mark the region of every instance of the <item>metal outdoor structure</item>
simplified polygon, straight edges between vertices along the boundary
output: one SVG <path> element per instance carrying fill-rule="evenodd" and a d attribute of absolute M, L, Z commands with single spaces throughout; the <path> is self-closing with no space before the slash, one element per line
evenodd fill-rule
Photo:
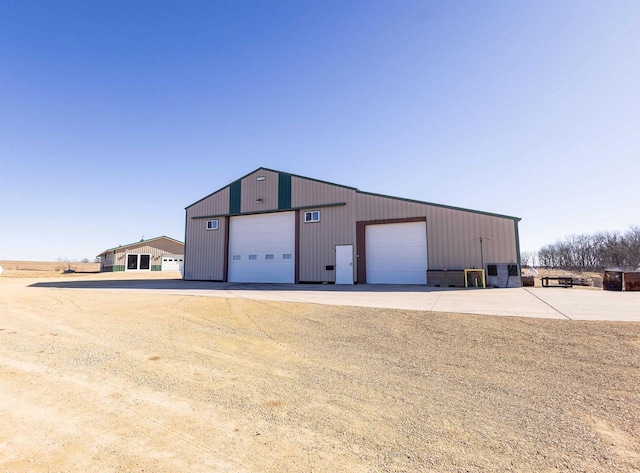
<path fill-rule="evenodd" d="M 611 291 L 622 291 L 623 287 L 623 271 L 605 271 L 603 278 L 603 289 Z"/>
<path fill-rule="evenodd" d="M 480 288 L 480 287 L 485 288 L 486 286 L 485 278 L 485 274 L 484 270 L 480 269 L 464 269 L 465 279 L 465 287 Z"/>
<path fill-rule="evenodd" d="M 478 240 L 480 244 L 481 267 L 483 269 L 485 269 L 484 263 L 483 248 L 483 241 L 488 240 L 490 241 L 490 239 L 486 237 L 482 236 L 472 239 L 475 241 Z"/>

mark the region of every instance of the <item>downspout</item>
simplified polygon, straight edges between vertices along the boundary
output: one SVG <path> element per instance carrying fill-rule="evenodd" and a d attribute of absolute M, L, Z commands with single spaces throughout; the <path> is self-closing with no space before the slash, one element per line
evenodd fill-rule
<path fill-rule="evenodd" d="M 516 256 L 518 268 L 519 287 L 522 287 L 521 272 L 521 260 L 520 249 L 519 234 L 518 223 L 520 219 L 514 219 L 515 236 L 516 248 Z M 508 276 L 507 283 L 509 278 Z"/>
<path fill-rule="evenodd" d="M 188 209 L 187 207 L 185 210 L 185 222 L 184 245 L 183 268 L 182 274 L 182 278 L 183 280 L 187 280 L 186 276 L 187 274 L 187 249 L 188 247 L 187 242 L 188 212 L 189 214 Z"/>

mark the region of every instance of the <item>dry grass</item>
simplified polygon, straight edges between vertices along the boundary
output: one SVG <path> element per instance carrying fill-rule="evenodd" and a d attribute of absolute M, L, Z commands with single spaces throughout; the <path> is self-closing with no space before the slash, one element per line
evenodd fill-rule
<path fill-rule="evenodd" d="M 26 261 L 22 261 L 0 260 L 0 266 L 5 270 L 13 271 L 48 272 L 63 272 L 70 269 L 75 272 L 83 273 L 88 272 L 100 272 L 100 263 L 60 262 Z"/>

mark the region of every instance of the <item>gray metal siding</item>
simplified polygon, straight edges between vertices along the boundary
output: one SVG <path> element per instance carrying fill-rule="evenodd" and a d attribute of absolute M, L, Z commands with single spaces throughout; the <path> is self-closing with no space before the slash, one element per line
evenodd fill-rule
<path fill-rule="evenodd" d="M 320 209 L 320 222 L 304 223 L 304 211 L 300 211 L 300 270 L 299 277 L 301 281 L 333 282 L 335 278 L 335 270 L 327 271 L 326 265 L 335 265 L 335 245 L 350 244 L 355 245 L 355 221 L 350 207 L 345 206 Z"/>
<path fill-rule="evenodd" d="M 304 223 L 304 210 L 300 212 L 300 268 L 299 277 L 301 281 L 312 281 L 335 282 L 335 271 L 327 271 L 326 266 L 335 264 L 335 245 L 350 244 L 355 245 L 355 192 L 351 189 L 320 182 L 308 180 L 293 176 L 291 185 L 292 189 L 291 198 L 293 207 L 303 207 L 346 202 L 346 206 L 320 208 L 320 222 L 314 223 Z"/>
<path fill-rule="evenodd" d="M 227 214 L 229 210 L 230 191 L 228 186 L 225 188 L 203 200 L 195 204 L 187 209 L 187 220 L 188 218 L 187 226 L 188 228 L 191 217 L 207 216 L 216 215 Z"/>
<path fill-rule="evenodd" d="M 427 237 L 429 269 L 464 269 L 474 267 L 481 268 L 480 242 L 474 238 L 484 237 L 490 240 L 483 242 L 483 249 L 484 263 L 517 263 L 517 258 L 515 241 L 514 220 L 469 212 L 431 206 L 427 206 Z"/>
<path fill-rule="evenodd" d="M 244 213 L 258 212 L 278 209 L 278 173 L 264 170 L 260 170 L 249 175 L 242 179 L 242 200 L 241 211 Z M 262 175 L 266 179 L 262 181 L 255 180 Z"/>
<path fill-rule="evenodd" d="M 355 192 L 351 189 L 292 176 L 291 188 L 292 186 L 291 204 L 293 208 L 336 203 L 343 202 L 355 202 Z"/>
<path fill-rule="evenodd" d="M 187 250 L 185 254 L 184 274 L 184 278 L 188 280 L 222 280 L 224 276 L 224 249 L 226 226 L 226 218 L 218 218 L 218 230 L 206 230 L 206 219 L 191 219 L 188 214 L 186 240 L 186 244 Z"/>
<path fill-rule="evenodd" d="M 396 199 L 360 193 L 356 193 L 357 199 L 357 221 L 381 220 L 418 217 L 422 217 L 426 216 L 427 205 Z"/>
<path fill-rule="evenodd" d="M 113 251 L 109 251 L 102 256 L 101 262 L 103 266 L 112 266 L 114 263 L 114 255 Z"/>

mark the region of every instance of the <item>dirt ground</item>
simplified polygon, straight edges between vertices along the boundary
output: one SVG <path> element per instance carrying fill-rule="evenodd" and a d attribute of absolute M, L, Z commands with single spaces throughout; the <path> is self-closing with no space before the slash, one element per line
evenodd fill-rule
<path fill-rule="evenodd" d="M 253 300 L 28 287 L 43 278 L 18 277 L 7 270 L 0 278 L 0 472 L 417 472 L 543 472 L 547 471 L 625 472 L 640 471 L 640 324 L 515 318 L 257 301 Z"/>

